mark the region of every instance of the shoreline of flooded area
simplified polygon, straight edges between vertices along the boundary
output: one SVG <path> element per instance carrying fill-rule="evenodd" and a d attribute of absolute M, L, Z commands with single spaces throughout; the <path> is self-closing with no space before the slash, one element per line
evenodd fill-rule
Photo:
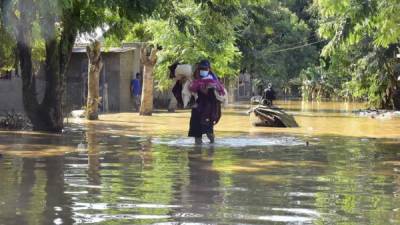
<path fill-rule="evenodd" d="M 51 134 L 31 132 L 0 132 L 0 177 L 0 225 L 95 224 L 321 224 L 400 224 L 400 133 L 400 121 L 396 119 L 387 120 L 355 117 L 351 112 L 363 107 L 359 104 L 278 102 L 281 107 L 294 114 L 301 128 L 270 128 L 252 127 L 250 117 L 245 114 L 246 108 L 225 108 L 221 123 L 216 126 L 216 144 L 194 145 L 192 139 L 187 137 L 189 111 L 179 111 L 175 113 L 157 113 L 150 117 L 141 117 L 134 113 L 125 113 L 101 115 L 101 121 L 89 122 L 78 119 L 70 120 L 63 134 Z"/>

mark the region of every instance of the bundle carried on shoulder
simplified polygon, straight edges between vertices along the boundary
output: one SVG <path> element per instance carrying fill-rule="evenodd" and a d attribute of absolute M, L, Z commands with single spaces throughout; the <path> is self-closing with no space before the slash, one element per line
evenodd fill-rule
<path fill-rule="evenodd" d="M 201 89 L 214 88 L 214 92 L 217 99 L 222 105 L 226 105 L 228 101 L 227 92 L 216 76 L 212 73 L 212 79 L 194 79 L 193 72 L 193 66 L 189 64 L 183 64 L 175 63 L 169 67 L 171 72 L 170 77 L 177 81 L 173 88 L 172 92 L 177 100 L 179 105 L 184 108 L 188 108 L 191 97 L 197 98 L 197 91 Z"/>
<path fill-rule="evenodd" d="M 178 64 L 175 70 L 175 78 L 178 80 L 186 79 L 190 79 L 192 78 L 193 70 L 191 65 L 189 64 Z"/>

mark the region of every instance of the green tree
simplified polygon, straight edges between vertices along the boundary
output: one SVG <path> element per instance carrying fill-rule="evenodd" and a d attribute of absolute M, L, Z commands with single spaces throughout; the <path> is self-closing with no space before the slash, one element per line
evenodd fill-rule
<path fill-rule="evenodd" d="M 23 83 L 23 100 L 26 113 L 36 130 L 59 132 L 63 129 L 63 119 L 62 100 L 64 92 L 66 70 L 75 40 L 78 33 L 91 32 L 97 27 L 107 24 L 112 27 L 111 31 L 116 30 L 119 24 L 124 20 L 137 21 L 149 14 L 154 10 L 161 0 L 139 0 L 135 1 L 121 0 L 110 1 L 100 0 L 94 2 L 90 1 L 66 0 L 42 0 L 38 1 L 28 0 L 1 0 L 1 7 L 6 15 L 2 17 L 3 22 L 15 28 L 13 34 L 16 40 L 17 54 L 20 64 Z M 42 43 L 42 48 L 44 60 L 43 65 L 44 76 L 46 83 L 44 98 L 40 101 L 36 95 L 36 77 L 34 69 L 34 49 L 35 43 Z M 34 29 L 38 29 L 37 36 Z"/>
<path fill-rule="evenodd" d="M 368 98 L 371 105 L 380 108 L 394 108 L 394 102 L 396 94 L 399 89 L 399 85 L 397 81 L 395 54 L 398 50 L 400 37 L 399 18 L 397 14 L 400 8 L 397 0 L 385 0 L 381 1 L 375 0 L 368 1 L 354 0 L 335 1 L 333 0 L 319 0 L 312 3 L 319 15 L 319 34 L 330 42 L 324 47 L 322 54 L 325 57 L 337 57 L 336 54 L 341 54 L 345 53 L 352 61 L 350 71 L 352 78 L 347 84 L 353 87 L 353 94 L 358 97 L 362 95 Z M 343 67 L 346 67 L 347 61 L 344 61 Z"/>
<path fill-rule="evenodd" d="M 291 80 L 299 76 L 300 71 L 305 68 L 318 62 L 318 52 L 315 47 L 307 44 L 314 39 L 310 39 L 311 31 L 306 23 L 278 1 L 256 1 L 255 3 L 251 2 L 243 5 L 246 23 L 239 30 L 240 37 L 237 44 L 243 55 L 241 63 L 242 70 L 248 72 L 261 83 L 266 80 L 273 80 L 278 86 L 283 87 Z"/>
<path fill-rule="evenodd" d="M 180 62 L 194 64 L 203 59 L 209 59 L 212 63 L 213 70 L 221 77 L 233 76 L 237 74 L 238 70 L 238 60 L 241 54 L 235 44 L 237 37 L 235 27 L 242 23 L 242 19 L 240 13 L 240 5 L 239 1 L 213 1 L 184 0 L 180 1 L 173 1 L 165 6 L 169 14 L 155 15 L 150 19 L 140 24 L 128 25 L 124 28 L 129 32 L 122 38 L 126 41 L 142 41 L 157 46 L 162 49 L 158 53 L 158 61 L 155 68 L 156 87 L 162 90 L 167 89 L 171 84 L 168 74 L 168 67 L 175 62 Z M 107 39 L 111 39 L 110 43 L 117 39 L 112 36 Z"/>
<path fill-rule="evenodd" d="M 213 68 L 220 77 L 232 77 L 237 75 L 240 69 L 250 71 L 258 80 L 273 79 L 279 81 L 282 85 L 291 79 L 297 77 L 303 68 L 316 63 L 319 54 L 317 48 L 309 46 L 293 51 L 279 52 L 283 48 L 288 48 L 314 41 L 310 37 L 314 36 L 306 23 L 278 1 L 235 1 L 183 0 L 173 2 L 165 6 L 168 10 L 168 14 L 160 15 L 155 15 L 150 19 L 140 24 L 128 25 L 123 28 L 127 31 L 124 37 L 124 41 L 137 41 L 148 42 L 163 49 L 158 54 L 159 58 L 155 69 L 156 87 L 163 90 L 171 86 L 171 82 L 168 78 L 168 66 L 175 62 L 194 64 L 205 57 L 212 62 Z M 107 42 L 113 43 L 119 39 L 109 35 Z M 301 2 L 296 4 L 306 8 L 308 4 Z"/>
<path fill-rule="evenodd" d="M 0 77 L 2 73 L 10 70 L 14 67 L 15 63 L 15 41 L 11 35 L 7 32 L 7 28 L 3 22 L 3 19 L 0 18 Z M 4 15 L 4 11 L 3 6 L 2 8 L 0 4 L 0 16 Z"/>

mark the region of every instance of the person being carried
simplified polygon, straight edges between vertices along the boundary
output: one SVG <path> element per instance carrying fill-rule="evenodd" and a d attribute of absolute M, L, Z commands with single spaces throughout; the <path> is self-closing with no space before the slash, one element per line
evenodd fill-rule
<path fill-rule="evenodd" d="M 225 95 L 224 87 L 219 81 L 216 75 L 211 71 L 211 67 L 209 61 L 203 60 L 198 64 L 194 74 L 194 81 L 189 85 L 189 90 L 196 95 L 195 103 L 192 108 L 190 122 L 190 126 L 188 136 L 195 138 L 195 144 L 202 144 L 202 135 L 206 134 L 211 143 L 214 143 L 215 136 L 214 131 L 214 127 L 219 121 L 221 117 L 221 96 Z"/>
<path fill-rule="evenodd" d="M 131 83 L 130 87 L 131 95 L 133 99 L 134 110 L 137 112 L 139 111 L 140 107 L 141 96 L 142 88 L 140 77 L 140 73 L 136 73 L 136 75 L 132 77 Z"/>

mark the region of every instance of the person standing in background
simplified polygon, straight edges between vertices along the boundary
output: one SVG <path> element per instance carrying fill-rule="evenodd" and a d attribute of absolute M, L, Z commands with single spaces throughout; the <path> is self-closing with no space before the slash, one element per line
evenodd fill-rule
<path fill-rule="evenodd" d="M 275 92 L 272 87 L 272 83 L 268 83 L 268 85 L 266 89 L 264 90 L 263 95 L 263 99 L 262 104 L 268 106 L 272 106 L 273 104 L 273 100 L 275 100 L 276 99 L 275 94 Z"/>
<path fill-rule="evenodd" d="M 133 99 L 134 111 L 138 112 L 140 108 L 141 94 L 142 90 L 142 86 L 140 77 L 140 73 L 136 73 L 136 75 L 133 75 L 132 78 L 130 86 L 131 95 Z"/>

